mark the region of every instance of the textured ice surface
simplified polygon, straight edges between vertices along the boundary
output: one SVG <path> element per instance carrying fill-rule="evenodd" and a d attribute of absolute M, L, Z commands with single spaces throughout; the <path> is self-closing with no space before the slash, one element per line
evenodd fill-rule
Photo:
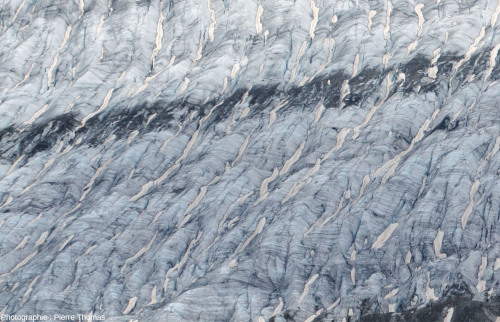
<path fill-rule="evenodd" d="M 437 302 L 440 319 L 455 319 L 460 303 L 455 297 L 482 302 L 500 295 L 500 126 L 499 1 L 295 1 L 242 0 L 102 1 L 4 0 L 0 4 L 0 314 L 105 314 L 109 320 L 210 320 L 259 321 L 355 319 L 372 314 L 405 312 Z M 498 309 L 486 317 L 495 320 Z"/>

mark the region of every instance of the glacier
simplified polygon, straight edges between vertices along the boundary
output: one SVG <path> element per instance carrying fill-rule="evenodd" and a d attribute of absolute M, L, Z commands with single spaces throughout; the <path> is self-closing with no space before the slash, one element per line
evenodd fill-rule
<path fill-rule="evenodd" d="M 437 1 L 221 0 L 77 0 L 5 0 L 0 3 L 0 257 L 0 314 L 79 314 L 104 316 L 111 321 L 466 321 L 500 321 L 500 125 L 500 1 Z"/>

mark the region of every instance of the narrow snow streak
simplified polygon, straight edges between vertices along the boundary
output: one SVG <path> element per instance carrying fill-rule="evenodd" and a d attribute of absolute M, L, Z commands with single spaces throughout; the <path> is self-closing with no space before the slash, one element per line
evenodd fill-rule
<path fill-rule="evenodd" d="M 17 165 L 18 164 L 24 159 L 25 155 L 26 154 L 22 154 L 19 158 L 14 161 L 14 162 L 8 170 L 5 176 L 6 177 L 10 175 Z"/>
<path fill-rule="evenodd" d="M 361 185 L 360 191 L 358 197 L 358 199 L 363 195 L 366 188 L 370 181 L 370 177 L 369 175 L 365 175 L 362 182 L 362 187 Z"/>
<path fill-rule="evenodd" d="M 481 293 L 485 291 L 486 287 L 486 281 L 482 279 L 484 272 L 487 266 L 487 256 L 483 256 L 482 259 L 482 261 L 478 271 L 478 275 L 477 280 L 478 278 L 478 283 L 476 286 L 478 293 Z"/>
<path fill-rule="evenodd" d="M 263 9 L 262 5 L 258 4 L 260 5 L 258 6 L 255 20 L 255 25 L 257 34 L 259 34 L 262 32 L 262 28 L 261 17 L 263 13 Z"/>
<path fill-rule="evenodd" d="M 26 0 L 23 0 L 17 10 L 16 10 L 15 14 L 12 19 L 11 22 L 14 22 L 20 12 L 23 7 L 24 7 L 25 3 Z"/>
<path fill-rule="evenodd" d="M 137 295 L 136 297 L 130 298 L 128 304 L 126 308 L 123 312 L 123 315 L 126 315 L 130 313 L 134 308 L 136 304 L 137 298 L 138 300 Z"/>
<path fill-rule="evenodd" d="M 314 314 L 307 318 L 304 322 L 311 322 L 315 320 L 316 318 L 316 317 L 320 316 L 320 315 L 323 311 L 323 309 L 320 309 L 316 311 L 315 314 Z"/>
<path fill-rule="evenodd" d="M 67 245 L 75 236 L 75 234 L 70 235 L 63 243 L 62 243 L 58 249 L 59 252 L 63 250 Z"/>
<path fill-rule="evenodd" d="M 417 14 L 419 22 L 418 20 L 418 24 L 419 28 L 417 35 L 418 38 L 422 33 L 423 29 L 423 24 L 425 20 L 422 13 L 421 9 L 425 6 L 423 3 L 419 3 L 421 4 L 417 4 L 414 9 Z"/>
<path fill-rule="evenodd" d="M 39 110 L 27 121 L 23 124 L 26 126 L 32 125 L 34 121 L 42 115 L 47 109 L 49 105 L 47 104 L 46 104 Z"/>
<path fill-rule="evenodd" d="M 87 195 L 91 190 L 97 178 L 107 167 L 112 161 L 112 159 L 110 158 L 102 165 L 98 168 L 85 187 L 84 186 L 83 192 L 79 200 L 80 203 Z"/>
<path fill-rule="evenodd" d="M 351 75 L 351 79 L 355 77 L 358 71 L 359 59 L 359 54 L 360 53 L 356 54 L 353 64 L 352 74 Z"/>
<path fill-rule="evenodd" d="M 408 251 L 405 257 L 405 264 L 409 264 L 411 261 L 412 255 L 410 251 Z"/>
<path fill-rule="evenodd" d="M 207 5 L 210 12 L 211 18 L 211 22 L 209 28 L 209 36 L 210 42 L 213 42 L 214 40 L 214 34 L 215 26 L 217 22 L 216 19 L 215 12 L 211 7 L 211 0 L 207 0 Z"/>
<path fill-rule="evenodd" d="M 47 231 L 46 231 L 40 235 L 39 239 L 35 242 L 35 246 L 38 246 L 44 243 L 45 242 L 49 232 Z"/>
<path fill-rule="evenodd" d="M 453 315 L 454 311 L 454 308 L 452 307 L 447 310 L 447 314 L 444 319 L 443 322 L 451 322 L 452 320 Z"/>
<path fill-rule="evenodd" d="M 163 286 L 164 293 L 167 289 L 170 277 L 171 274 L 175 271 L 182 268 L 187 261 L 187 260 L 192 249 L 201 237 L 203 233 L 200 231 L 195 239 L 191 240 L 183 256 L 179 262 L 168 270 L 165 276 L 165 280 Z"/>
<path fill-rule="evenodd" d="M 127 264 L 134 261 L 140 257 L 151 248 L 157 236 L 158 232 L 159 231 L 156 231 L 153 237 L 150 241 L 146 246 L 141 248 L 135 255 L 125 260 L 125 264 Z M 125 267 L 127 266 L 122 266 Z"/>
<path fill-rule="evenodd" d="M 52 63 L 47 72 L 47 86 L 50 87 L 52 83 L 53 73 L 54 70 L 57 65 L 59 57 L 60 52 L 68 41 L 69 37 L 72 27 L 73 26 L 69 25 L 66 30 L 64 38 L 61 44 L 57 50 L 54 58 Z"/>
<path fill-rule="evenodd" d="M 433 243 L 435 252 L 435 255 L 439 258 L 445 258 L 446 256 L 446 254 L 442 253 L 441 252 L 442 243 L 444 235 L 444 231 L 440 230 L 437 233 Z"/>
<path fill-rule="evenodd" d="M 328 217 L 320 224 L 320 228 L 322 228 L 331 220 L 336 216 L 338 215 L 338 214 L 341 210 L 343 206 L 344 199 L 342 196 L 341 198 L 338 205 L 336 210 L 332 215 Z M 311 227 L 310 231 L 312 231 L 312 228 L 314 227 Z M 309 232 L 305 233 L 308 234 Z M 306 236 L 305 234 L 304 238 Z"/>
<path fill-rule="evenodd" d="M 21 241 L 15 248 L 14 251 L 23 249 L 26 245 L 30 237 L 31 236 L 25 236 Z"/>
<path fill-rule="evenodd" d="M 244 202 L 252 195 L 253 195 L 253 192 L 250 192 L 240 197 L 234 202 L 231 204 L 225 213 L 223 218 L 222 219 L 219 223 L 218 228 L 216 240 L 218 236 L 219 237 L 222 232 L 225 223 L 231 211 L 235 208 L 240 205 Z"/>
<path fill-rule="evenodd" d="M 31 293 L 33 289 L 34 284 L 36 283 L 40 276 L 41 275 L 37 275 L 30 283 L 28 286 L 28 288 L 24 294 L 23 293 L 23 297 L 22 301 L 25 302 L 27 298 L 28 298 Z"/>
<path fill-rule="evenodd" d="M 38 252 L 38 250 L 35 251 L 29 255 L 15 266 L 9 273 L 13 273 L 18 270 L 29 262 Z"/>
<path fill-rule="evenodd" d="M 337 141 L 336 145 L 325 154 L 321 159 L 321 161 L 323 161 L 330 157 L 332 154 L 341 148 L 344 142 L 347 135 L 350 131 L 352 129 L 348 128 L 345 128 L 341 130 L 337 136 Z"/>
<path fill-rule="evenodd" d="M 284 305 L 283 301 L 281 297 L 279 297 L 279 303 L 275 309 L 272 315 L 272 317 L 273 317 L 281 313 L 282 311 L 282 309 Z"/>
<path fill-rule="evenodd" d="M 315 31 L 318 21 L 319 8 L 316 6 L 314 0 L 310 0 L 310 2 L 313 18 L 310 25 L 309 32 L 311 38 L 314 39 L 315 35 Z"/>
<path fill-rule="evenodd" d="M 244 250 L 250 243 L 254 238 L 262 232 L 266 222 L 266 217 L 263 217 L 259 222 L 255 230 L 244 243 L 240 250 L 239 249 L 239 253 L 243 252 Z"/>
<path fill-rule="evenodd" d="M 236 76 L 236 75 L 239 71 L 241 67 L 239 63 L 235 63 L 233 66 L 231 73 L 231 77 L 233 80 Z"/>
<path fill-rule="evenodd" d="M 296 63 L 291 73 L 290 80 L 290 82 L 294 80 L 295 76 L 297 70 L 300 65 L 300 59 L 302 56 L 305 50 L 308 43 L 307 41 L 304 41 L 300 49 L 296 59 Z"/>
<path fill-rule="evenodd" d="M 384 31 L 384 39 L 386 40 L 388 39 L 388 35 L 390 30 L 390 18 L 392 10 L 392 4 L 389 0 L 387 3 L 386 20 L 386 25 Z"/>
<path fill-rule="evenodd" d="M 469 203 L 467 207 L 462 216 L 461 225 L 462 223 L 462 229 L 465 229 L 467 223 L 472 212 L 472 211 L 474 204 L 474 197 L 477 192 L 479 188 L 480 184 L 479 180 L 476 180 L 472 185 L 469 194 Z"/>
<path fill-rule="evenodd" d="M 386 77 L 386 93 L 384 99 L 379 102 L 379 104 L 373 106 L 369 112 L 366 116 L 363 122 L 354 128 L 354 132 L 352 138 L 355 139 L 359 136 L 361 128 L 363 128 L 370 121 L 372 117 L 375 113 L 385 102 L 389 96 L 390 90 L 392 83 L 389 73 Z"/>
<path fill-rule="evenodd" d="M 107 93 L 103 101 L 103 102 L 98 110 L 89 114 L 85 117 L 82 119 L 81 124 L 74 130 L 76 131 L 85 126 L 86 122 L 93 117 L 101 112 L 107 107 L 112 96 L 113 92 L 115 88 L 111 88 Z"/>
<path fill-rule="evenodd" d="M 469 48 L 468 52 L 467 52 L 465 57 L 455 64 L 454 68 L 456 70 L 458 70 L 464 63 L 468 61 L 478 48 L 480 41 L 484 38 L 485 34 L 485 28 L 484 25 L 481 29 L 479 34 L 475 39 L 473 43 Z"/>
<path fill-rule="evenodd" d="M 148 193 L 150 189 L 154 186 L 160 185 L 170 174 L 172 172 L 179 167 L 181 162 L 185 159 L 197 140 L 200 130 L 205 120 L 209 118 L 212 114 L 215 109 L 223 103 L 219 103 L 211 108 L 208 114 L 199 120 L 198 125 L 198 129 L 194 132 L 186 146 L 184 150 L 182 155 L 176 160 L 174 164 L 163 173 L 160 177 L 155 180 L 150 181 L 143 185 L 140 191 L 129 199 L 130 202 L 134 202 L 142 197 Z M 170 141 L 173 137 L 167 140 L 162 146 L 162 149 L 167 146 Z M 180 131 L 182 127 L 179 125 L 179 131 L 173 136 L 176 136 Z"/>
<path fill-rule="evenodd" d="M 103 14 L 100 18 L 98 25 L 96 29 L 96 38 L 98 37 L 102 28 L 102 26 L 104 22 L 104 16 Z"/>
<path fill-rule="evenodd" d="M 269 122 L 267 126 L 268 129 L 273 125 L 276 120 L 277 116 L 277 111 L 289 103 L 288 102 L 287 100 L 285 101 L 283 101 L 274 108 L 270 113 L 270 117 Z"/>
<path fill-rule="evenodd" d="M 393 57 L 393 54 L 391 53 L 387 53 L 383 55 L 382 59 L 384 67 L 385 68 L 387 68 L 389 60 Z"/>
<path fill-rule="evenodd" d="M 315 114 L 314 123 L 316 124 L 319 120 L 322 115 L 324 110 L 325 110 L 325 106 L 321 103 L 320 103 L 317 108 L 315 112 Z"/>
<path fill-rule="evenodd" d="M 396 288 L 394 289 L 383 298 L 385 299 L 389 299 L 393 297 L 398 293 L 399 289 L 400 288 Z"/>
<path fill-rule="evenodd" d="M 159 74 L 154 74 L 154 75 L 147 77 L 144 81 L 143 85 L 138 89 L 137 88 L 136 92 L 131 96 L 134 97 L 145 90 L 149 85 L 149 82 L 155 79 L 158 75 Z"/>
<path fill-rule="evenodd" d="M 179 90 L 178 95 L 181 95 L 187 88 L 190 82 L 190 79 L 186 77 L 185 77 L 183 82 Z"/>
<path fill-rule="evenodd" d="M 324 40 L 324 43 L 328 42 L 329 44 L 329 55 L 326 62 L 320 65 L 320 66 L 312 78 L 313 79 L 318 75 L 331 63 L 333 55 L 333 50 L 335 43 L 334 38 L 330 37 L 330 38 Z"/>
<path fill-rule="evenodd" d="M 240 148 L 236 157 L 232 163 L 231 166 L 234 166 L 235 162 L 239 160 L 243 154 L 247 147 L 249 141 L 250 135 L 248 135 L 245 139 L 243 143 L 240 147 Z"/>
<path fill-rule="evenodd" d="M 408 148 L 397 155 L 392 159 L 388 161 L 378 169 L 377 169 L 375 173 L 375 177 L 379 177 L 384 171 L 388 170 L 384 176 L 380 185 L 384 185 L 397 168 L 401 159 L 409 153 L 413 148 L 415 144 L 424 138 L 424 134 L 428 129 L 431 123 L 436 117 L 440 110 L 438 108 L 433 114 L 429 120 L 428 118 L 420 128 L 416 136 L 412 140 Z"/>
<path fill-rule="evenodd" d="M 302 151 L 305 145 L 305 138 L 301 143 L 300 145 L 295 152 L 285 163 L 279 174 L 281 175 L 279 176 L 286 174 L 291 168 L 299 159 L 302 153 Z"/>
<path fill-rule="evenodd" d="M 149 304 L 147 305 L 153 305 L 157 303 L 156 288 L 156 287 L 155 285 L 152 289 L 151 294 L 151 300 Z"/>
<path fill-rule="evenodd" d="M 337 300 L 332 303 L 327 309 L 327 311 L 329 311 L 336 307 L 340 302 L 340 298 L 341 297 L 337 298 Z"/>
<path fill-rule="evenodd" d="M 32 70 L 35 65 L 35 63 L 32 63 L 32 64 L 22 80 L 14 85 L 9 91 L 9 92 L 14 90 L 18 88 L 17 87 L 24 83 L 30 76 L 30 74 Z"/>
<path fill-rule="evenodd" d="M 84 13 L 84 2 L 83 0 L 79 0 L 79 16 L 78 18 L 80 19 Z"/>
<path fill-rule="evenodd" d="M 199 203 L 202 200 L 206 193 L 208 189 L 208 184 L 207 186 L 203 186 L 201 187 L 197 196 L 194 201 L 190 204 L 189 205 L 185 211 L 185 215 L 189 214 Z"/>
<path fill-rule="evenodd" d="M 496 9 L 491 18 L 491 27 L 493 28 L 497 21 L 498 17 L 500 13 L 500 0 L 498 0 L 498 3 Z"/>
<path fill-rule="evenodd" d="M 372 32 L 371 28 L 372 24 L 372 20 L 377 13 L 378 12 L 374 10 L 370 10 L 368 17 L 368 22 L 367 26 L 370 33 Z"/>
<path fill-rule="evenodd" d="M 391 223 L 388 228 L 378 236 L 376 240 L 371 247 L 373 249 L 379 249 L 383 247 L 386 242 L 392 235 L 395 230 L 399 225 L 398 223 Z"/>
<path fill-rule="evenodd" d="M 268 187 L 269 183 L 276 179 L 276 176 L 277 178 L 279 172 L 277 168 L 276 167 L 271 175 L 271 176 L 263 180 L 263 181 L 260 188 L 260 195 L 263 196 L 267 194 L 268 192 Z"/>
<path fill-rule="evenodd" d="M 486 86 L 486 83 L 490 77 L 492 72 L 496 65 L 496 59 L 498 55 L 498 53 L 500 49 L 500 44 L 497 44 L 490 53 L 489 67 L 486 72 L 484 77 L 483 86 L 482 90 L 484 90 Z"/>
<path fill-rule="evenodd" d="M 495 261 L 494 265 L 494 269 L 495 271 L 499 269 L 500 269 L 500 257 L 498 257 Z"/>
<path fill-rule="evenodd" d="M 201 60 L 202 56 L 203 44 L 203 36 L 201 35 L 199 40 L 199 44 L 197 52 L 196 57 L 193 63 L 195 63 L 200 60 Z"/>
<path fill-rule="evenodd" d="M 318 274 L 314 274 L 306 283 L 305 285 L 302 293 L 298 300 L 297 306 L 300 307 L 301 304 L 305 297 L 308 295 L 310 286 L 314 283 L 319 276 Z"/>
<path fill-rule="evenodd" d="M 434 289 L 429 287 L 430 283 L 430 272 L 427 272 L 427 276 L 426 291 L 425 293 L 427 298 L 431 301 L 436 301 L 440 299 L 436 296 L 435 297 Z"/>
<path fill-rule="evenodd" d="M 155 47 L 152 53 L 151 60 L 154 69 L 155 59 L 162 47 L 163 31 L 163 22 L 164 18 L 161 8 L 162 10 L 162 1 L 161 0 L 160 5 L 160 11 L 158 20 L 157 24 L 156 33 Z"/>

